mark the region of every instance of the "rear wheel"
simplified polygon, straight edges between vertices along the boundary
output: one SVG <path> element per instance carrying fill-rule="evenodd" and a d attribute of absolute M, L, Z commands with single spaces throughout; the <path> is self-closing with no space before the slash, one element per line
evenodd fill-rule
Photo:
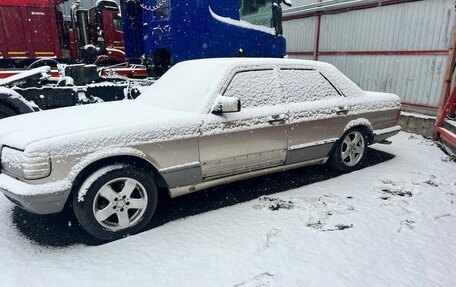
<path fill-rule="evenodd" d="M 347 173 L 359 169 L 364 163 L 367 154 L 368 138 L 367 134 L 363 130 L 359 128 L 355 128 L 346 132 L 336 144 L 334 148 L 330 157 L 329 165 L 333 168 L 342 172 Z"/>
<path fill-rule="evenodd" d="M 84 229 L 93 236 L 103 240 L 115 240 L 139 232 L 145 227 L 152 217 L 155 211 L 157 205 L 158 195 L 156 186 L 150 175 L 143 170 L 127 164 L 116 164 L 101 168 L 85 179 L 79 189 L 75 190 L 73 197 L 73 210 L 79 222 Z"/>

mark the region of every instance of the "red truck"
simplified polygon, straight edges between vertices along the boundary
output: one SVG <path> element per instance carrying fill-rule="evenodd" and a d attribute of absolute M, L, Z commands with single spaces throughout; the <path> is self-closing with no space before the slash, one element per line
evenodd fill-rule
<path fill-rule="evenodd" d="M 140 94 L 138 87 L 152 84 L 152 80 L 130 79 L 125 77 L 144 78 L 148 76 L 146 68 L 140 65 L 123 64 L 113 65 L 126 62 L 121 19 L 117 3 L 111 0 L 97 0 L 95 8 L 83 9 L 79 0 L 71 6 L 70 21 L 65 21 L 60 6 L 65 0 L 0 0 L 0 66 L 8 69 L 0 69 L 0 119 L 6 117 L 24 113 L 102 101 L 111 101 L 135 97 Z M 57 69 L 49 67 L 57 63 L 66 63 Z"/>
<path fill-rule="evenodd" d="M 71 7 L 71 21 L 65 21 L 59 5 L 68 0 L 0 0 L 0 67 L 23 67 L 31 65 L 37 60 L 43 59 L 39 62 L 49 62 L 51 58 L 58 62 L 73 63 L 77 62 L 92 63 L 99 61 L 104 61 L 108 63 L 121 63 L 126 61 L 124 51 L 124 44 L 122 28 L 122 20 L 119 14 L 119 8 L 116 2 L 109 0 L 98 0 L 96 6 L 88 10 L 82 8 L 81 1 L 76 1 Z"/>

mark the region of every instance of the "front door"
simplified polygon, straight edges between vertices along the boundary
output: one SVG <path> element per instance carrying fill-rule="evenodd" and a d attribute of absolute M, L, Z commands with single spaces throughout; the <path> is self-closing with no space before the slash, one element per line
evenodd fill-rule
<path fill-rule="evenodd" d="M 281 88 L 277 70 L 271 69 L 257 70 L 243 71 L 236 74 L 226 90 L 221 94 L 225 96 L 236 97 L 240 99 L 242 104 L 242 110 L 237 113 L 219 115 L 207 114 L 203 121 L 199 145 L 203 176 L 205 180 L 257 170 L 284 164 L 286 158 L 288 142 L 286 132 L 288 121 L 288 111 L 284 108 L 275 108 L 274 103 L 280 98 Z"/>

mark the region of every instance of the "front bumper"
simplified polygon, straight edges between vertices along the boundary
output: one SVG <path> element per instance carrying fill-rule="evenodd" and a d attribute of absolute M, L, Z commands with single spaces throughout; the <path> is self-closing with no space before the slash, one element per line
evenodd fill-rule
<path fill-rule="evenodd" d="M 38 214 L 50 214 L 57 213 L 63 210 L 71 190 L 71 183 L 66 181 L 61 181 L 35 185 L 23 182 L 4 174 L 0 174 L 0 190 L 7 198 L 20 207 L 30 212 Z"/>

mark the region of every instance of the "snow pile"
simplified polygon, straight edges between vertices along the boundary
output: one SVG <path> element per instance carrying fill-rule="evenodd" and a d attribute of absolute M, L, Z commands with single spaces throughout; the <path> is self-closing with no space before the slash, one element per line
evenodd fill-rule
<path fill-rule="evenodd" d="M 75 245 L 63 248 L 44 247 L 25 237 L 24 233 L 34 234 L 49 226 L 56 217 L 42 217 L 38 226 L 27 217 L 11 211 L 13 205 L 5 198 L 0 198 L 0 243 L 2 286 L 61 286 L 63 281 L 68 286 L 169 286 L 367 286 L 456 286 L 456 277 L 453 264 L 456 260 L 456 183 L 455 164 L 433 142 L 411 134 L 402 133 L 392 139 L 393 143 L 389 146 L 377 145 L 373 148 L 392 154 L 395 158 L 359 171 L 274 194 L 267 191 L 280 188 L 289 181 L 299 182 L 306 177 L 324 177 L 324 169 L 309 168 L 231 185 L 211 190 L 208 194 L 189 196 L 180 199 L 165 212 L 183 214 L 179 206 L 195 205 L 204 198 L 202 205 L 221 200 L 213 206 L 223 205 L 233 197 L 241 198 L 243 194 L 264 189 L 267 194 L 252 200 L 200 214 L 177 220 L 128 238 L 99 246 Z M 58 229 L 41 233 L 51 241 L 64 240 L 76 234 L 77 226 L 71 222 Z M 21 228 L 17 228 L 12 222 L 12 217 Z M 189 210 L 198 207 L 188 206 Z"/>

